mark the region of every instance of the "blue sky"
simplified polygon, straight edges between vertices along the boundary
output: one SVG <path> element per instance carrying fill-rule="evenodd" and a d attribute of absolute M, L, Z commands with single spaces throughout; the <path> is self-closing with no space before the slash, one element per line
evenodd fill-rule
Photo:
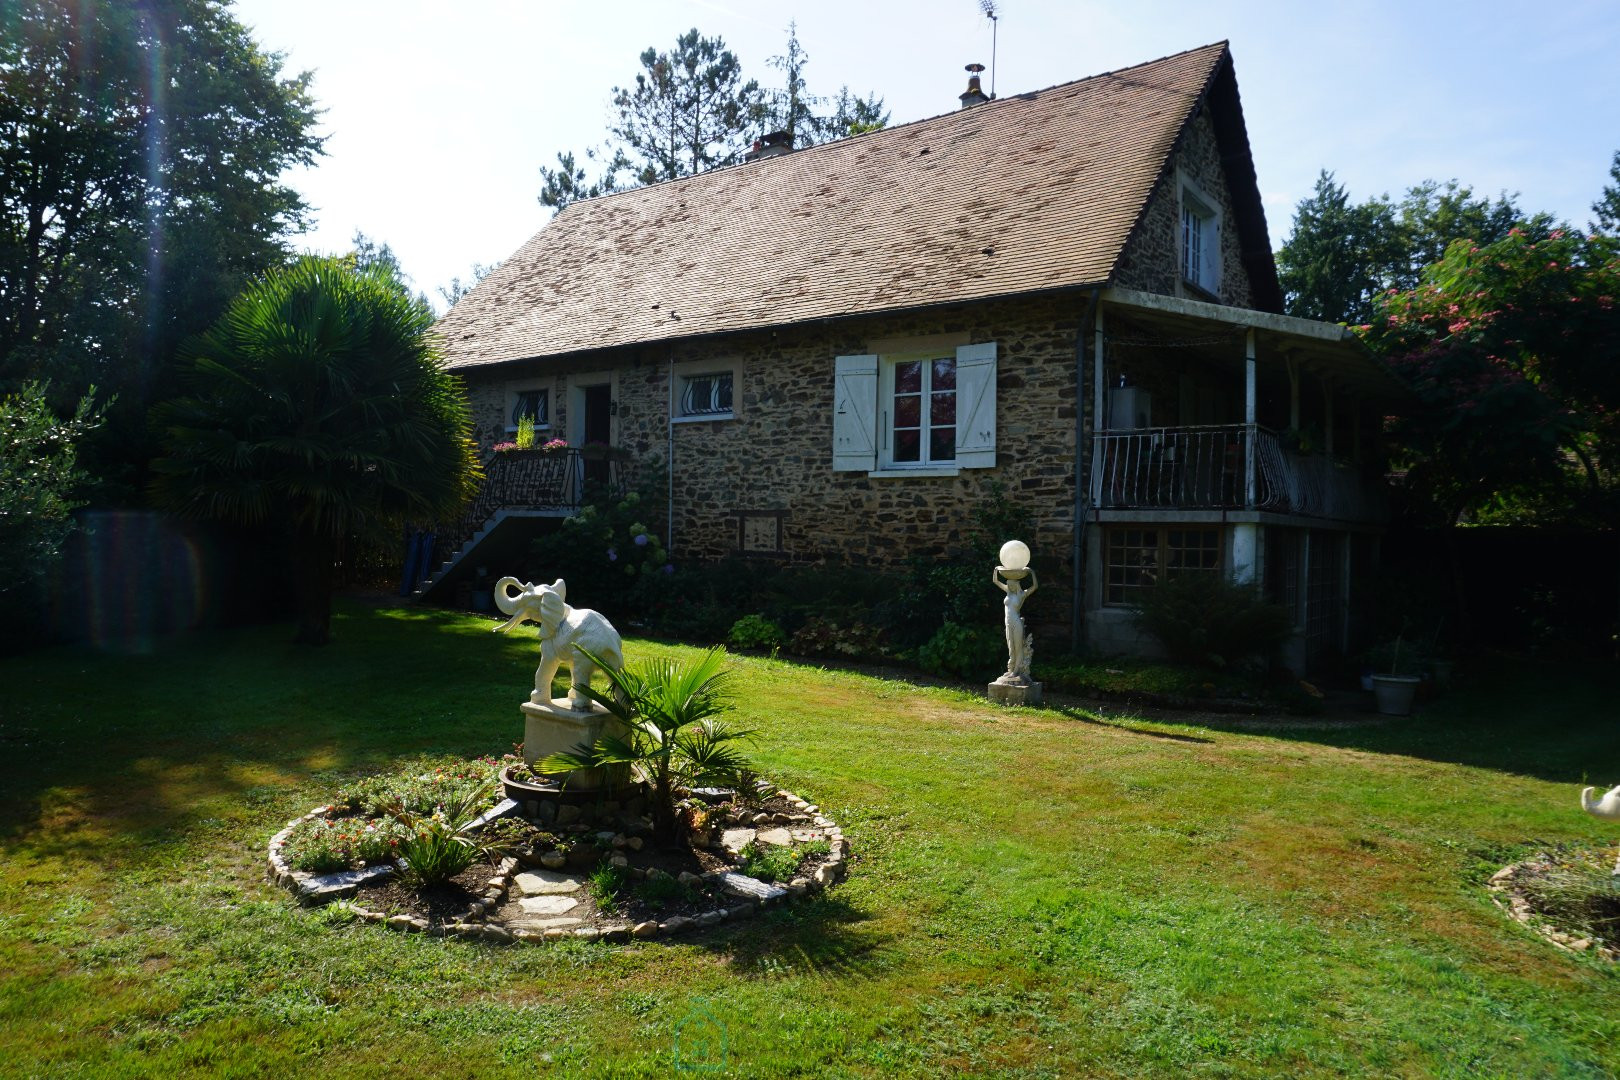
<path fill-rule="evenodd" d="M 877 91 L 900 123 L 954 109 L 968 61 L 990 62 L 991 28 L 975 0 L 755 3 L 738 0 L 621 0 L 611 3 L 493 0 L 238 0 L 234 10 L 265 48 L 286 53 L 289 69 L 313 69 L 330 153 L 315 167 L 290 178 L 317 209 L 318 226 L 301 241 L 314 250 L 345 250 L 356 228 L 393 246 L 419 287 L 430 293 L 473 264 L 503 260 L 550 218 L 536 202 L 539 166 L 553 163 L 556 152 L 600 143 L 607 124 L 610 87 L 632 81 L 644 47 L 666 48 L 691 26 L 725 39 L 750 74 L 768 84 L 778 75 L 765 61 L 782 51 L 787 23 L 796 19 L 813 93 Z M 1224 39 L 1230 41 L 1273 245 L 1286 237 L 1295 203 L 1310 192 L 1319 169 L 1332 169 L 1357 197 L 1400 190 L 1425 178 L 1457 178 L 1483 193 L 1520 192 L 1521 205 L 1585 223 L 1620 139 L 1620 3 L 1608 0 L 1551 0 L 1536 5 L 1489 2 L 1185 3 L 1178 0 L 1137 0 L 1132 4 L 1047 0 L 1002 0 L 996 78 L 1000 94 L 1032 90 Z"/>

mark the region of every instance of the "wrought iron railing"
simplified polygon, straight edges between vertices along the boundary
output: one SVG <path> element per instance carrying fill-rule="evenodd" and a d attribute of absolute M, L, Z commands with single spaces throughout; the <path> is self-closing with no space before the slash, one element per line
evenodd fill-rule
<path fill-rule="evenodd" d="M 1091 482 L 1091 501 L 1098 509 L 1210 509 L 1267 511 L 1347 521 L 1379 521 L 1388 516 L 1381 487 L 1366 480 L 1354 465 L 1323 455 L 1302 455 L 1285 450 L 1276 432 L 1255 425 L 1237 424 L 1098 432 L 1095 436 Z"/>
<path fill-rule="evenodd" d="M 599 483 L 611 491 L 622 490 L 622 463 L 610 453 L 596 453 L 589 449 L 570 448 L 561 450 L 506 451 L 492 454 L 484 465 L 485 477 L 477 495 L 455 526 L 438 529 L 431 558 L 420 570 L 423 581 L 430 577 L 472 538 L 494 514 L 504 509 L 551 512 L 563 517 L 580 509 L 590 488 Z"/>

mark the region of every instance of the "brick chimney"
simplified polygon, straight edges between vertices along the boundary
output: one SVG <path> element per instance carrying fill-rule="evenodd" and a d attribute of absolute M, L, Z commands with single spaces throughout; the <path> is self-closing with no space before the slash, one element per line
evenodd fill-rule
<path fill-rule="evenodd" d="M 751 150 L 744 157 L 745 162 L 785 155 L 792 151 L 792 135 L 786 131 L 777 131 L 763 135 L 760 139 L 756 139 Z"/>

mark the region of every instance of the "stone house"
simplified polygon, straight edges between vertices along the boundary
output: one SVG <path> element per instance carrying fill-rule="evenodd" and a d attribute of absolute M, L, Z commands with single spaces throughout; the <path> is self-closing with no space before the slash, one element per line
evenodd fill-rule
<path fill-rule="evenodd" d="M 504 522 L 572 512 L 582 475 L 614 467 L 592 443 L 669 466 L 668 546 L 677 560 L 741 556 L 796 562 L 902 567 L 912 554 L 946 557 L 958 549 L 994 484 L 1030 512 L 1044 593 L 1037 618 L 1104 652 L 1139 648 L 1128 607 L 1166 573 L 1208 572 L 1261 583 L 1298 614 L 1294 663 L 1344 648 L 1354 631 L 1350 591 L 1374 558 L 1383 515 L 1376 443 L 1381 420 L 1405 393 L 1344 328 L 1284 316 L 1229 49 L 1224 42 L 1040 91 L 988 101 L 973 81 L 959 111 L 569 206 L 459 303 L 439 324 L 450 367 L 465 378 L 485 450 L 510 437 L 521 414 L 571 448 L 524 465 L 510 453 L 492 456 L 489 482 L 439 583 Z"/>

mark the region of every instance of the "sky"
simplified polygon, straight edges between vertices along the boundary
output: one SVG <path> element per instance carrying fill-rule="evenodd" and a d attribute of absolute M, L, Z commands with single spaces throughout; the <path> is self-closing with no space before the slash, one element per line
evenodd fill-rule
<path fill-rule="evenodd" d="M 747 73 L 769 87 L 781 77 L 766 61 L 782 52 L 791 20 L 810 59 L 805 74 L 812 94 L 877 92 L 898 124 L 952 111 L 965 85 L 964 64 L 991 61 L 992 31 L 976 0 L 818 0 L 813 4 L 736 0 L 238 0 L 233 9 L 264 49 L 284 54 L 288 71 L 312 70 L 327 154 L 287 178 L 315 209 L 316 227 L 296 241 L 312 251 L 346 251 L 356 230 L 391 246 L 418 287 L 436 301 L 438 288 L 515 252 L 552 215 L 537 203 L 540 166 L 604 141 L 612 87 L 632 82 L 644 48 L 667 49 L 688 28 L 725 39 Z M 1286 239 L 1295 205 L 1311 192 L 1320 169 L 1331 169 L 1357 199 L 1402 191 L 1423 179 L 1458 179 L 1481 194 L 1518 193 L 1521 207 L 1585 224 L 1620 141 L 1620 4 L 1610 0 L 1545 0 L 1538 4 L 1439 0 L 1188 2 L 1177 0 L 998 0 L 995 88 L 999 95 L 1035 90 L 1218 41 L 1229 40 L 1273 246 Z"/>

